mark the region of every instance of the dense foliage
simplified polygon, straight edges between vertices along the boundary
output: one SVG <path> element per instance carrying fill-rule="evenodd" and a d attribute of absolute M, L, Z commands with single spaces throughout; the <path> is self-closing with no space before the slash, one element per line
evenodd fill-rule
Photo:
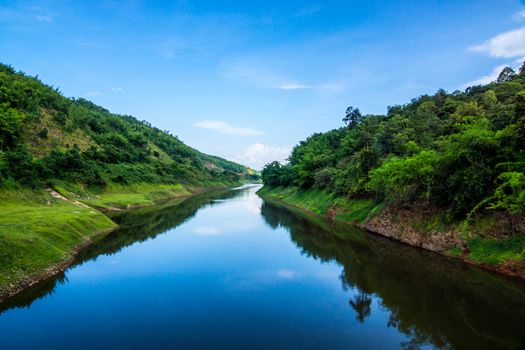
<path fill-rule="evenodd" d="M 357 108 L 349 107 L 343 120 L 346 125 L 339 129 L 313 135 L 301 142 L 294 148 L 287 164 L 271 163 L 264 168 L 262 177 L 265 184 L 271 186 L 297 186 L 304 189 L 313 188 L 323 189 L 338 196 L 357 197 L 373 197 L 391 204 L 404 204 L 423 201 L 445 209 L 454 217 L 463 216 L 485 209 L 499 209 L 513 213 L 522 212 L 525 208 L 525 68 L 517 74 L 507 67 L 496 82 L 483 86 L 468 87 L 464 92 L 457 91 L 450 93 L 440 90 L 432 96 L 422 95 L 405 105 L 389 107 L 386 115 L 362 115 Z"/>
<path fill-rule="evenodd" d="M 252 170 L 221 158 L 207 155 L 189 147 L 168 132 L 152 127 L 147 121 L 140 121 L 130 116 L 117 115 L 84 99 L 71 99 L 63 97 L 58 90 L 43 84 L 37 79 L 15 71 L 12 67 L 0 64 L 0 185 L 42 186 L 57 179 L 94 186 L 103 187 L 110 183 L 177 183 L 200 184 L 204 182 L 238 181 L 242 177 L 256 177 Z"/>

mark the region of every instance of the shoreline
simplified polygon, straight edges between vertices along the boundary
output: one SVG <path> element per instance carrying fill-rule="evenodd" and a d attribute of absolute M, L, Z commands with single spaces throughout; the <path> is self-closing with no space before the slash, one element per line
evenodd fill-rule
<path fill-rule="evenodd" d="M 318 213 L 304 206 L 295 204 L 277 196 L 259 191 L 257 193 L 262 199 L 276 202 L 286 207 L 290 207 L 295 208 L 309 215 L 312 215 L 328 221 L 338 222 L 360 228 L 374 235 L 386 238 L 396 242 L 437 254 L 444 257 L 457 259 L 462 261 L 466 264 L 474 266 L 489 271 L 507 276 L 512 278 L 516 278 L 521 280 L 525 280 L 525 267 L 523 262 L 507 261 L 494 265 L 476 261 L 471 259 L 465 254 L 458 255 L 452 254 L 447 250 L 430 249 L 421 244 L 414 244 L 408 239 L 402 239 L 402 235 L 390 234 L 382 233 L 378 227 L 370 223 L 369 217 L 362 221 L 350 221 L 337 218 L 331 207 L 326 214 Z M 427 235 L 426 240 L 431 235 Z M 423 237 L 417 237 L 421 239 Z"/>
<path fill-rule="evenodd" d="M 98 240 L 106 236 L 115 230 L 117 227 L 98 232 L 86 240 L 77 245 L 70 251 L 69 256 L 61 261 L 46 268 L 39 272 L 37 272 L 18 281 L 13 282 L 7 286 L 4 290 L 0 291 L 0 304 L 24 291 L 32 286 L 51 278 L 64 271 L 75 261 L 75 259 L 80 252 Z"/>
<path fill-rule="evenodd" d="M 108 229 L 104 229 L 96 232 L 71 248 L 67 253 L 67 257 L 44 268 L 20 279 L 8 283 L 0 289 L 0 304 L 4 303 L 11 298 L 31 287 L 63 272 L 73 263 L 80 252 L 84 249 L 118 229 L 119 225 L 115 223 L 106 214 L 118 212 L 124 212 L 142 208 L 159 206 L 172 200 L 180 199 L 185 200 L 197 195 L 207 192 L 230 188 L 229 184 L 224 186 L 217 186 L 193 188 L 188 194 L 178 195 L 174 193 L 170 196 L 164 197 L 156 200 L 150 204 L 131 205 L 126 207 L 99 207 L 95 205 L 88 205 L 90 210 L 96 211 L 116 225 Z M 69 199 L 65 198 L 60 200 L 65 202 L 72 203 Z"/>

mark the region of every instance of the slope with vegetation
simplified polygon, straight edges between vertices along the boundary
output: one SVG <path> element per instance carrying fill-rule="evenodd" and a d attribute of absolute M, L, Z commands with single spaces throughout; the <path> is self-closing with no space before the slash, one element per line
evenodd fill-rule
<path fill-rule="evenodd" d="M 55 89 L 43 84 L 37 79 L 14 71 L 10 66 L 0 65 L 0 181 L 3 186 L 19 185 L 29 187 L 45 186 L 58 180 L 82 185 L 95 189 L 103 189 L 114 184 L 123 185 L 139 183 L 198 185 L 239 181 L 242 176 L 248 176 L 252 171 L 244 166 L 216 157 L 201 153 L 186 145 L 170 133 L 151 126 L 148 122 L 138 120 L 130 116 L 117 115 L 84 99 L 69 99 L 64 97 Z"/>
<path fill-rule="evenodd" d="M 260 193 L 318 213 L 339 219 L 358 223 L 370 230 L 416 246 L 450 255 L 460 256 L 467 261 L 482 264 L 490 268 L 525 277 L 525 68 L 518 73 L 506 67 L 495 82 L 487 85 L 470 87 L 463 92 L 457 91 L 450 93 L 440 90 L 435 94 L 421 96 L 404 105 L 389 107 L 386 115 L 362 115 L 357 108 L 349 107 L 343 120 L 346 125 L 338 129 L 312 135 L 294 148 L 287 164 L 270 163 L 263 169 L 262 178 L 265 186 Z"/>
<path fill-rule="evenodd" d="M 86 100 L 66 98 L 56 89 L 43 84 L 39 79 L 16 71 L 10 66 L 0 64 L 0 298 L 28 284 L 65 266 L 80 247 L 114 228 L 116 224 L 95 208 L 105 211 L 153 204 L 164 199 L 185 196 L 210 188 L 231 186 L 245 180 L 255 180 L 258 176 L 253 170 L 221 158 L 202 153 L 186 145 L 173 135 L 127 115 L 117 115 Z"/>

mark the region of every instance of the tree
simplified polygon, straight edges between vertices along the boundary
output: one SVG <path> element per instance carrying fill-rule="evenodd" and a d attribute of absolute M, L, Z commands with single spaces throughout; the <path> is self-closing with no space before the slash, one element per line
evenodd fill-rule
<path fill-rule="evenodd" d="M 175 137 L 133 117 L 114 114 L 103 108 L 83 99 L 70 99 L 61 95 L 58 89 L 46 85 L 36 78 L 15 71 L 12 67 L 0 64 L 0 184 L 32 185 L 37 186 L 57 180 L 71 181 L 82 185 L 102 187 L 106 183 L 115 180 L 121 183 L 151 182 L 156 183 L 184 183 L 200 185 L 205 182 L 237 181 L 242 177 L 249 175 L 249 169 L 239 164 L 201 153 L 183 143 Z M 157 152 L 152 157 L 150 150 Z"/>
<path fill-rule="evenodd" d="M 282 166 L 279 162 L 275 161 L 265 165 L 261 173 L 261 176 L 263 181 L 266 185 L 273 186 L 277 186 L 281 185 L 281 176 L 283 175 Z"/>
<path fill-rule="evenodd" d="M 492 198 L 492 202 L 489 208 L 492 209 L 503 209 L 511 213 L 518 213 L 525 210 L 525 174 L 522 172 L 506 172 L 499 175 L 497 180 L 501 183 L 496 189 Z"/>
<path fill-rule="evenodd" d="M 505 67 L 501 72 L 496 81 L 496 82 L 501 84 L 502 83 L 510 81 L 516 77 L 516 73 L 515 72 L 512 68 L 508 67 Z"/>
<path fill-rule="evenodd" d="M 350 128 L 352 128 L 359 124 L 363 119 L 363 117 L 358 108 L 355 108 L 351 106 L 346 109 L 346 113 L 344 119 L 343 117 L 343 122 Z"/>
<path fill-rule="evenodd" d="M 25 117 L 24 115 L 14 108 L 10 108 L 8 103 L 0 103 L 0 151 L 14 145 L 17 141 L 21 130 L 23 121 Z"/>

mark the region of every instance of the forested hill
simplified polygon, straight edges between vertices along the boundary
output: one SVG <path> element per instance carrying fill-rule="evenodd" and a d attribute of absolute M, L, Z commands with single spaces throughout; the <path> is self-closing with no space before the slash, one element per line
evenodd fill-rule
<path fill-rule="evenodd" d="M 111 183 L 122 184 L 144 183 L 205 185 L 222 182 L 234 182 L 244 178 L 253 178 L 257 176 L 251 169 L 221 158 L 204 154 L 186 145 L 175 136 L 130 116 L 113 114 L 87 100 L 66 98 L 56 89 L 43 84 L 39 79 L 17 72 L 11 66 L 0 64 L 0 186 L 26 186 L 37 187 L 46 186 L 55 180 L 65 181 L 96 187 L 104 187 Z"/>
<path fill-rule="evenodd" d="M 525 202 L 525 68 L 516 73 L 511 68 L 505 68 L 496 82 L 487 85 L 470 87 L 463 92 L 457 91 L 450 93 L 440 90 L 433 95 L 425 95 L 414 99 L 408 104 L 389 107 L 386 115 L 361 115 L 358 109 L 349 107 L 343 120 L 346 125 L 336 130 L 312 135 L 295 147 L 286 166 L 275 162 L 267 165 L 262 173 L 264 184 L 271 186 L 294 186 L 304 189 L 317 188 L 341 197 L 358 198 L 373 198 L 387 204 L 405 206 L 427 204 L 444 209 L 450 219 L 471 217 L 482 211 L 524 213 Z"/>

